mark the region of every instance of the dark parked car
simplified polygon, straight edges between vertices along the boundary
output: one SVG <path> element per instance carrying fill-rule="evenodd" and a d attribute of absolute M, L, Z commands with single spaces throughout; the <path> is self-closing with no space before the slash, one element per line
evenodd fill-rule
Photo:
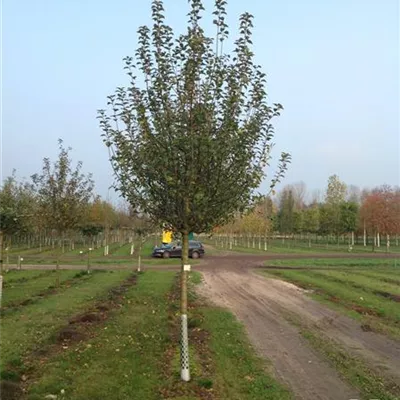
<path fill-rule="evenodd" d="M 153 250 L 152 256 L 155 257 L 169 258 L 172 257 L 182 257 L 182 247 L 180 242 L 176 242 L 178 243 L 173 243 L 168 245 L 164 245 L 160 247 L 155 247 Z M 189 241 L 189 257 L 195 259 L 199 258 L 204 256 L 205 252 L 204 248 L 201 242 L 197 241 Z"/>

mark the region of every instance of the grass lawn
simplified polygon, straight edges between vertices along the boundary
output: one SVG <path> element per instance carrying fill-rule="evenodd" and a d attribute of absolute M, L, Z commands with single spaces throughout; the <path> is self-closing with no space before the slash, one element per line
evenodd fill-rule
<path fill-rule="evenodd" d="M 226 310 L 212 307 L 196 296 L 193 289 L 195 282 L 200 282 L 200 274 L 192 272 L 189 296 L 189 331 L 191 362 L 191 382 L 181 383 L 179 376 L 179 281 L 177 273 L 165 271 L 149 271 L 136 275 L 135 283 L 122 289 L 121 284 L 132 274 L 127 271 L 115 272 L 94 272 L 80 275 L 72 280 L 69 287 L 63 287 L 32 304 L 27 304 L 2 318 L 1 376 L 4 399 L 42 399 L 51 394 L 65 400 L 108 399 L 122 400 L 127 399 L 169 399 L 184 400 L 207 399 L 257 400 L 290 399 L 292 395 L 268 374 L 265 363 L 257 357 L 249 343 L 241 324 Z M 42 275 L 29 271 L 13 271 L 8 274 L 8 284 L 13 283 L 13 293 L 24 292 L 24 285 L 52 277 L 52 272 Z M 106 310 L 101 315 L 105 318 L 83 322 L 76 316 L 89 315 L 98 309 L 99 302 Z M 83 335 L 60 341 L 60 333 L 71 326 Z M 12 286 L 5 286 L 5 294 Z"/>
<path fill-rule="evenodd" d="M 60 270 L 58 273 L 54 271 L 45 271 L 35 275 L 31 273 L 37 271 L 16 271 L 16 274 L 22 275 L 22 278 L 11 280 L 6 280 L 4 293 L 2 297 L 2 301 L 1 308 L 14 306 L 12 305 L 17 305 L 23 302 L 32 302 L 44 295 L 46 290 L 56 290 L 57 280 L 61 286 L 78 275 L 77 271 L 65 270 Z"/>
<path fill-rule="evenodd" d="M 58 329 L 67 324 L 69 317 L 91 306 L 97 297 L 106 295 L 107 291 L 129 274 L 125 271 L 111 272 L 94 271 L 91 275 L 85 274 L 71 286 L 48 296 L 37 302 L 25 306 L 17 311 L 3 316 L 1 320 L 2 345 L 0 366 L 2 370 L 6 364 L 18 364 L 27 353 L 39 347 L 51 339 Z M 7 296 L 7 286 L 4 290 L 4 295 Z"/>
<path fill-rule="evenodd" d="M 314 259 L 310 260 L 285 260 L 269 261 L 264 273 L 286 280 L 311 291 L 310 295 L 316 299 L 361 321 L 369 329 L 389 334 L 395 337 L 400 338 L 400 291 L 399 287 L 400 277 L 400 265 L 396 266 L 397 260 L 366 260 L 360 259 L 342 260 L 338 259 L 324 260 Z M 269 267 L 281 267 L 276 269 Z"/>
<path fill-rule="evenodd" d="M 369 272 L 378 271 L 388 272 L 393 271 L 400 270 L 400 255 L 399 258 L 385 258 L 378 259 L 358 258 L 335 258 L 331 259 L 323 258 L 308 258 L 292 260 L 272 260 L 267 262 L 265 266 L 276 266 L 300 268 L 307 268 L 312 269 L 316 268 L 320 269 L 324 268 L 329 269 L 361 269 Z M 394 267 L 393 269 L 389 269 L 386 267 Z"/>
<path fill-rule="evenodd" d="M 284 243 L 280 240 L 269 240 L 267 244 L 267 252 L 264 248 L 265 243 L 263 238 L 259 244 L 258 238 L 254 241 L 254 247 L 251 239 L 249 243 L 243 239 L 239 240 L 236 245 L 232 244 L 232 249 L 226 240 L 222 241 L 217 238 L 212 240 L 212 239 L 205 238 L 203 243 L 211 245 L 217 249 L 222 250 L 229 250 L 237 252 L 257 254 L 274 253 L 298 254 L 317 253 L 335 253 L 339 252 L 343 253 L 347 253 L 349 249 L 348 244 L 342 243 L 338 244 L 332 243 L 328 244 L 324 243 L 312 243 L 311 248 L 306 240 L 305 241 L 286 239 Z M 370 246 L 354 245 L 351 253 L 372 253 L 372 247 Z M 389 253 L 400 254 L 400 246 L 396 246 L 392 245 L 389 250 Z M 386 246 L 382 246 L 378 248 L 375 248 L 374 252 L 386 254 L 387 250 Z"/>
<path fill-rule="evenodd" d="M 46 275 L 50 272 L 47 271 L 39 270 L 11 270 L 3 274 L 3 282 L 4 284 L 13 283 L 24 282 L 30 279 L 35 279 L 44 275 Z"/>
<path fill-rule="evenodd" d="M 48 249 L 48 251 L 38 253 L 36 249 L 31 249 L 19 254 L 23 256 L 22 265 L 56 265 L 58 257 L 60 265 L 79 265 L 86 266 L 88 262 L 88 253 L 87 249 L 77 249 L 63 253 L 62 254 L 61 249 Z M 136 242 L 134 255 L 130 255 L 131 244 L 122 244 L 114 243 L 109 246 L 109 256 L 104 256 L 103 246 L 90 252 L 90 262 L 91 266 L 114 265 L 125 266 L 134 269 L 138 264 L 138 245 Z M 161 258 L 152 258 L 151 255 L 154 245 L 150 240 L 143 244 L 141 252 L 140 251 L 142 265 L 180 265 L 181 261 L 180 258 L 173 258 L 165 260 Z M 18 253 L 9 254 L 9 264 L 15 266 L 17 262 Z M 192 265 L 199 262 L 193 259 Z M 83 251 L 82 255 L 79 251 Z"/>

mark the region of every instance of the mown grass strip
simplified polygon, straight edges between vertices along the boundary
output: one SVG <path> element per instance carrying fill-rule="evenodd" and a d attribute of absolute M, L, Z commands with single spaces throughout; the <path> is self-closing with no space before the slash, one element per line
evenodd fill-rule
<path fill-rule="evenodd" d="M 160 399 L 159 389 L 163 371 L 162 356 L 169 342 L 168 331 L 168 305 L 164 298 L 170 289 L 174 278 L 174 273 L 167 272 L 151 271 L 139 275 L 138 284 L 125 293 L 122 306 L 104 325 L 95 338 L 83 342 L 73 349 L 68 349 L 62 354 L 47 361 L 40 372 L 41 376 L 28 390 L 28 399 L 42 399 L 49 394 L 59 395 L 64 389 L 66 398 L 73 400 L 94 399 L 116 399 L 120 400 L 131 399 Z"/>
<path fill-rule="evenodd" d="M 394 272 L 388 271 L 359 271 L 359 275 L 360 274 L 366 277 L 374 279 L 393 284 L 393 285 L 400 286 L 400 270 L 398 271 L 392 271 Z"/>
<path fill-rule="evenodd" d="M 397 272 L 400 270 L 400 256 L 399 259 L 393 258 L 381 258 L 377 259 L 359 258 L 311 258 L 288 260 L 273 260 L 266 262 L 270 265 L 275 266 L 308 267 L 312 268 L 317 267 L 338 268 L 341 269 L 349 267 L 358 267 L 369 270 L 369 267 L 373 267 L 375 271 L 377 269 L 384 271 Z M 387 267 L 395 267 L 393 268 L 387 269 Z"/>
<path fill-rule="evenodd" d="M 346 282 L 329 276 L 320 275 L 316 272 L 312 271 L 280 270 L 268 270 L 268 274 L 276 275 L 283 278 L 304 288 L 315 290 L 318 295 L 322 295 L 332 302 L 339 303 L 362 314 L 365 313 L 378 316 L 394 323 L 400 321 L 400 307 L 394 302 L 385 298 L 375 295 L 367 290 L 356 288 L 350 282 Z"/>
<path fill-rule="evenodd" d="M 40 278 L 41 277 L 51 274 L 52 270 L 10 270 L 3 275 L 3 287 L 7 287 L 8 285 L 17 284 Z"/>
<path fill-rule="evenodd" d="M 357 388 L 365 399 L 394 400 L 398 400 L 400 395 L 400 386 L 396 383 L 385 379 L 376 372 L 369 368 L 366 363 L 359 359 L 352 356 L 343 348 L 335 342 L 325 336 L 315 328 L 307 327 L 296 315 L 286 315 L 287 319 L 292 323 L 298 327 L 301 334 L 310 344 L 315 349 L 325 357 L 330 362 L 343 378 L 353 386 Z"/>
<path fill-rule="evenodd" d="M 43 295 L 46 290 L 51 289 L 55 289 L 57 284 L 57 279 L 59 279 L 59 283 L 62 284 L 66 281 L 70 280 L 77 275 L 77 271 L 66 270 L 62 270 L 57 273 L 56 271 L 48 271 L 44 274 L 35 276 L 38 278 L 20 282 L 12 283 L 4 288 L 2 298 L 2 308 L 22 304 L 24 301 L 29 302 L 33 302 L 38 295 Z"/>
<path fill-rule="evenodd" d="M 318 271 L 317 274 L 325 276 L 332 277 L 341 281 L 347 283 L 351 285 L 356 285 L 365 289 L 372 292 L 377 291 L 383 291 L 392 294 L 400 294 L 400 286 L 381 281 L 370 277 L 366 277 L 356 271 L 357 272 L 337 271 Z"/>
<path fill-rule="evenodd" d="M 129 273 L 124 271 L 112 272 L 106 272 L 96 271 L 86 277 L 82 280 L 78 281 L 72 286 L 63 291 L 53 295 L 33 304 L 28 305 L 13 313 L 2 318 L 2 331 L 1 370 L 6 365 L 15 363 L 20 365 L 21 359 L 28 351 L 35 350 L 48 341 L 59 328 L 67 323 L 68 317 L 88 307 L 95 302 L 97 298 L 107 293 L 109 289 L 128 276 Z"/>

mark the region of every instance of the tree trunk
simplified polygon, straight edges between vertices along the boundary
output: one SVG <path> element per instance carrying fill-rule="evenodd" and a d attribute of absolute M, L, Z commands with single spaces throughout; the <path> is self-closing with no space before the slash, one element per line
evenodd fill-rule
<path fill-rule="evenodd" d="M 87 271 L 88 275 L 90 273 L 91 261 L 91 249 L 88 250 L 87 261 Z"/>
<path fill-rule="evenodd" d="M 57 256 L 56 267 L 56 287 L 59 288 L 60 284 L 60 277 L 59 260 L 59 256 Z"/>
<path fill-rule="evenodd" d="M 351 234 L 351 244 L 353 247 L 355 243 L 354 236 L 354 231 L 352 231 Z"/>
<path fill-rule="evenodd" d="M 386 243 L 387 252 L 389 252 L 390 246 L 390 236 L 391 235 L 387 234 L 387 238 Z"/>
<path fill-rule="evenodd" d="M 365 248 L 367 246 L 366 233 L 365 221 L 364 222 L 363 238 L 363 244 Z"/>
<path fill-rule="evenodd" d="M 377 246 L 379 249 L 380 245 L 380 234 L 378 231 L 377 236 Z"/>
<path fill-rule="evenodd" d="M 1 273 L 0 278 L 0 305 L 1 303 L 2 298 L 3 282 L 3 277 Z"/>
<path fill-rule="evenodd" d="M 138 260 L 138 264 L 137 271 L 140 272 L 141 270 L 141 257 L 142 243 L 142 239 L 141 237 L 139 243 Z"/>
<path fill-rule="evenodd" d="M 182 256 L 181 279 L 181 300 L 180 298 L 181 306 L 181 379 L 186 382 L 190 380 L 189 359 L 188 329 L 188 323 L 187 308 L 188 310 L 187 297 L 188 271 L 190 270 L 189 259 L 189 236 L 188 232 L 182 232 Z"/>

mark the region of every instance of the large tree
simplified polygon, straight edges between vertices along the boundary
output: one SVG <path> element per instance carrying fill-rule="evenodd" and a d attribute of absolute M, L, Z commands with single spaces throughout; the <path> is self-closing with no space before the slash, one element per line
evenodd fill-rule
<path fill-rule="evenodd" d="M 341 233 L 348 233 L 346 234 L 352 233 L 352 239 L 351 244 L 354 245 L 354 231 L 357 229 L 358 223 L 359 206 L 356 202 L 348 201 L 346 202 L 342 202 L 340 206 L 340 229 Z"/>
<path fill-rule="evenodd" d="M 308 233 L 316 233 L 319 231 L 320 225 L 320 220 L 319 209 L 318 204 L 314 203 L 305 209 L 304 214 L 304 231 Z"/>
<path fill-rule="evenodd" d="M 59 140 L 59 152 L 58 159 L 52 164 L 49 158 L 44 158 L 42 170 L 41 174 L 36 174 L 31 177 L 37 191 L 39 209 L 41 214 L 45 219 L 45 224 L 47 228 L 55 230 L 62 238 L 67 231 L 77 228 L 82 222 L 88 209 L 88 205 L 89 201 L 93 195 L 94 184 L 91 175 L 84 175 L 81 171 L 82 167 L 82 163 L 78 162 L 74 168 L 69 154 L 70 148 L 64 148 L 62 140 Z"/>
<path fill-rule="evenodd" d="M 294 232 L 294 226 L 295 222 L 294 219 L 295 205 L 295 201 L 293 192 L 292 188 L 289 186 L 284 188 L 280 196 L 279 203 L 279 210 L 278 214 L 279 228 L 280 233 L 289 234 Z"/>
<path fill-rule="evenodd" d="M 240 18 L 239 36 L 235 43 L 233 54 L 225 54 L 223 50 L 228 37 L 228 27 L 226 23 L 226 0 L 216 0 L 214 13 L 215 38 L 207 37 L 201 25 L 203 8 L 202 0 L 191 0 L 187 32 L 175 37 L 171 28 L 165 24 L 163 1 L 153 0 L 152 5 L 152 27 L 143 26 L 138 29 L 139 45 L 134 57 L 125 57 L 125 68 L 130 79 L 128 87 L 120 87 L 108 99 L 109 110 L 99 110 L 99 117 L 104 139 L 111 152 L 111 161 L 117 177 L 116 186 L 132 205 L 158 223 L 166 225 L 182 234 L 181 312 L 182 330 L 181 375 L 183 380 L 189 380 L 187 337 L 187 276 L 189 232 L 204 232 L 227 222 L 237 210 L 243 210 L 251 201 L 264 176 L 264 171 L 269 161 L 274 131 L 271 122 L 272 118 L 279 115 L 282 109 L 280 104 L 268 105 L 265 73 L 254 63 L 251 38 L 253 24 L 251 15 L 245 12 Z M 281 178 L 290 158 L 286 152 L 281 156 L 277 175 L 272 180 L 272 185 Z"/>
<path fill-rule="evenodd" d="M 392 188 L 386 185 L 374 189 L 364 197 L 360 212 L 360 216 L 368 232 L 377 235 L 378 245 L 380 234 L 392 235 L 393 234 L 398 234 L 400 230 L 400 193 L 398 188 Z"/>
<path fill-rule="evenodd" d="M 36 206 L 36 195 L 32 184 L 23 181 L 18 182 L 14 171 L 13 174 L 6 178 L 0 190 L 0 205 L 2 226 L 4 231 L 8 231 L 14 233 L 23 233 L 34 231 L 35 221 L 37 217 Z M 16 219 L 13 223 L 7 224 L 6 221 L 7 216 L 15 215 Z"/>
<path fill-rule="evenodd" d="M 326 222 L 330 221 L 329 222 L 330 229 L 330 233 L 335 234 L 339 241 L 339 235 L 341 232 L 341 205 L 345 200 L 346 195 L 347 191 L 347 187 L 345 183 L 341 181 L 337 175 L 333 175 L 328 178 L 328 185 L 325 198 L 327 210 L 323 215 L 327 218 Z"/>

